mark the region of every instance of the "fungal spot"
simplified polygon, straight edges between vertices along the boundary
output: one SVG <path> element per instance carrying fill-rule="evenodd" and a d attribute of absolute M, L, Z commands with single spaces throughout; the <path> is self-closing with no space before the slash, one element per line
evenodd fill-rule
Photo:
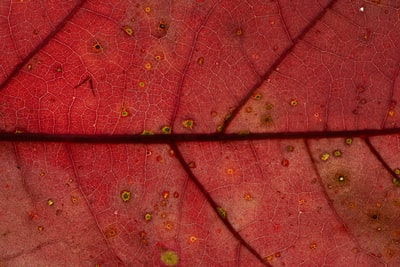
<path fill-rule="evenodd" d="M 392 179 L 392 183 L 396 186 L 400 186 L 400 181 L 397 177 L 393 177 Z"/>
<path fill-rule="evenodd" d="M 151 12 L 151 8 L 147 6 L 147 8 L 146 6 L 144 10 L 146 13 L 150 13 Z"/>
<path fill-rule="evenodd" d="M 320 159 L 324 161 L 327 161 L 330 155 L 328 152 L 326 152 L 320 155 Z"/>
<path fill-rule="evenodd" d="M 271 110 L 273 108 L 273 104 L 271 103 L 266 103 L 265 107 L 266 107 L 267 110 Z"/>
<path fill-rule="evenodd" d="M 165 126 L 161 128 L 161 132 L 164 134 L 171 134 L 172 131 L 170 126 Z"/>
<path fill-rule="evenodd" d="M 152 66 L 151 63 L 146 63 L 145 65 L 145 69 L 150 70 Z"/>
<path fill-rule="evenodd" d="M 131 192 L 126 190 L 125 190 L 121 192 L 120 196 L 123 202 L 128 202 L 130 200 L 131 196 Z"/>
<path fill-rule="evenodd" d="M 187 119 L 182 122 L 183 127 L 190 129 L 192 129 L 194 125 L 194 121 L 190 119 Z"/>
<path fill-rule="evenodd" d="M 261 117 L 261 124 L 264 126 L 269 127 L 273 125 L 273 121 L 272 116 L 269 115 L 265 115 Z"/>
<path fill-rule="evenodd" d="M 395 168 L 394 171 L 395 174 L 398 175 L 400 174 L 400 169 L 399 168 Z"/>
<path fill-rule="evenodd" d="M 125 107 L 122 107 L 121 110 L 121 116 L 123 117 L 127 117 L 129 114 Z"/>
<path fill-rule="evenodd" d="M 265 257 L 265 261 L 270 262 L 273 260 L 273 255 L 268 255 L 270 256 Z"/>
<path fill-rule="evenodd" d="M 146 213 L 144 216 L 144 218 L 146 221 L 150 221 L 152 217 L 150 213 Z"/>
<path fill-rule="evenodd" d="M 221 207 L 217 207 L 217 211 L 219 215 L 222 219 L 226 219 L 227 214 L 225 210 Z"/>
<path fill-rule="evenodd" d="M 287 159 L 283 159 L 281 162 L 281 165 L 285 167 L 288 167 L 289 165 L 289 161 Z"/>
<path fill-rule="evenodd" d="M 174 192 L 173 196 L 175 197 L 173 198 L 178 198 L 179 197 L 179 193 L 178 192 Z"/>
<path fill-rule="evenodd" d="M 246 113 L 251 113 L 252 111 L 252 107 L 246 107 Z"/>
<path fill-rule="evenodd" d="M 243 197 L 244 199 L 244 200 L 248 201 L 252 200 L 252 197 L 250 193 L 245 193 Z"/>
<path fill-rule="evenodd" d="M 160 55 L 155 55 L 154 58 L 156 61 L 160 61 L 162 58 L 162 56 Z"/>
<path fill-rule="evenodd" d="M 133 31 L 132 27 L 131 27 L 127 25 L 123 27 L 123 29 L 126 34 L 130 36 L 132 36 L 133 32 Z"/>
<path fill-rule="evenodd" d="M 347 138 L 346 137 L 345 142 L 347 145 L 351 145 L 353 141 L 353 139 L 351 138 Z"/>
<path fill-rule="evenodd" d="M 161 20 L 158 24 L 157 28 L 158 30 L 156 34 L 156 37 L 160 38 L 165 36 L 167 33 L 169 26 L 166 22 L 162 21 Z"/>
<path fill-rule="evenodd" d="M 223 130 L 223 125 L 219 125 L 218 127 L 217 125 L 217 132 L 222 132 Z"/>
<path fill-rule="evenodd" d="M 92 46 L 92 48 L 93 52 L 98 53 L 99 53 L 103 52 L 103 48 L 100 42 L 95 42 Z"/>
<path fill-rule="evenodd" d="M 377 220 L 378 219 L 378 215 L 376 214 L 372 214 L 371 217 L 373 220 Z"/>
<path fill-rule="evenodd" d="M 178 254 L 174 251 L 170 250 L 165 250 L 167 251 L 163 251 L 160 256 L 160 259 L 163 264 L 167 266 L 175 266 L 178 264 L 179 260 Z"/>
<path fill-rule="evenodd" d="M 198 65 L 203 65 L 204 61 L 204 58 L 203 57 L 199 57 L 197 61 Z"/>
<path fill-rule="evenodd" d="M 142 135 L 153 135 L 154 133 L 152 131 L 148 130 L 144 130 L 141 134 Z"/>
<path fill-rule="evenodd" d="M 236 29 L 236 34 L 237 36 L 241 36 L 243 33 L 242 29 L 241 28 L 237 28 L 239 29 Z"/>
<path fill-rule="evenodd" d="M 340 150 L 334 150 L 333 152 L 333 156 L 336 157 L 340 157 L 342 153 L 341 152 Z"/>
<path fill-rule="evenodd" d="M 261 94 L 259 93 L 255 94 L 253 96 L 254 101 L 255 100 L 260 100 L 261 98 Z"/>
<path fill-rule="evenodd" d="M 286 151 L 291 152 L 295 151 L 294 150 L 294 147 L 292 145 L 288 145 L 286 148 Z"/>
<path fill-rule="evenodd" d="M 43 226 L 38 226 L 38 228 L 37 228 L 39 232 L 41 232 L 45 229 L 44 228 Z"/>
<path fill-rule="evenodd" d="M 310 245 L 310 249 L 316 249 L 317 248 L 317 244 L 315 243 L 311 243 Z"/>
<path fill-rule="evenodd" d="M 48 206 L 50 206 L 54 205 L 54 201 L 52 199 L 48 199 L 47 202 Z"/>
<path fill-rule="evenodd" d="M 196 165 L 194 161 L 192 161 L 188 163 L 189 168 L 196 168 Z"/>
<path fill-rule="evenodd" d="M 72 203 L 75 204 L 79 203 L 78 202 L 78 201 L 77 197 L 73 196 L 71 196 L 71 198 L 70 198 Z"/>
<path fill-rule="evenodd" d="M 144 88 L 145 86 L 145 82 L 141 81 L 138 83 L 139 87 Z"/>
<path fill-rule="evenodd" d="M 162 197 L 165 199 L 168 199 L 169 195 L 169 191 L 165 191 L 162 193 Z"/>
<path fill-rule="evenodd" d="M 107 228 L 104 232 L 104 236 L 105 234 L 106 238 L 111 238 L 116 236 L 117 234 L 117 230 L 115 228 L 111 227 L 109 228 Z"/>
<path fill-rule="evenodd" d="M 298 103 L 296 99 L 292 99 L 290 102 L 290 105 L 294 107 L 297 106 Z"/>

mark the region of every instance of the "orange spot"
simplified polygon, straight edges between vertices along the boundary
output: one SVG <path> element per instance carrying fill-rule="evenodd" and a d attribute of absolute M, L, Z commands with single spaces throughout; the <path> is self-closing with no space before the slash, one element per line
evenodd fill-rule
<path fill-rule="evenodd" d="M 152 66 L 151 63 L 146 63 L 145 66 L 146 69 L 149 70 L 150 70 Z"/>
<path fill-rule="evenodd" d="M 103 48 L 100 42 L 97 42 L 93 44 L 92 48 L 93 52 L 98 53 L 103 52 Z"/>
<path fill-rule="evenodd" d="M 165 222 L 164 225 L 166 230 L 171 230 L 173 228 L 173 224 L 170 222 Z"/>
<path fill-rule="evenodd" d="M 310 245 L 310 249 L 316 249 L 317 248 L 317 244 L 315 243 L 311 243 Z"/>
<path fill-rule="evenodd" d="M 71 196 L 71 201 L 73 204 L 77 204 L 78 202 L 78 201 L 77 197 L 73 196 Z"/>
<path fill-rule="evenodd" d="M 115 237 L 118 233 L 116 229 L 111 227 L 109 228 L 104 231 L 104 235 L 108 238 L 110 238 Z"/>
<path fill-rule="evenodd" d="M 236 31 L 236 35 L 239 36 L 241 36 L 243 33 L 242 29 L 240 28 L 239 27 Z"/>
<path fill-rule="evenodd" d="M 199 57 L 197 61 L 198 65 L 203 65 L 204 61 L 204 58 L 203 57 Z"/>
<path fill-rule="evenodd" d="M 246 110 L 247 113 L 251 113 L 252 111 L 252 107 L 247 107 Z"/>
<path fill-rule="evenodd" d="M 226 173 L 227 171 L 227 174 L 232 175 L 234 171 L 232 170 L 234 169 L 231 168 L 227 169 Z"/>
<path fill-rule="evenodd" d="M 252 197 L 250 193 L 246 193 L 245 195 L 244 193 L 244 198 L 247 202 L 248 201 L 252 200 Z"/>
<path fill-rule="evenodd" d="M 38 226 L 38 231 L 41 232 L 45 229 L 44 228 L 43 226 Z"/>
<path fill-rule="evenodd" d="M 195 243 L 197 239 L 194 235 L 193 235 L 189 237 L 189 242 L 191 243 Z"/>
<path fill-rule="evenodd" d="M 165 199 L 168 199 L 169 195 L 169 191 L 165 191 L 162 193 L 162 197 Z"/>
<path fill-rule="evenodd" d="M 305 203 L 305 200 L 304 199 L 300 199 L 299 201 L 299 205 L 300 203 L 301 205 Z"/>

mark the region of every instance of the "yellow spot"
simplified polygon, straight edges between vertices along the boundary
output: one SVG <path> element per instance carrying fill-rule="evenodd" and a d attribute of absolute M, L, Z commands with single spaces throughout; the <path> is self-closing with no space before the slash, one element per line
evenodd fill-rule
<path fill-rule="evenodd" d="M 43 226 L 38 226 L 38 231 L 41 232 L 45 229 L 44 228 Z"/>
<path fill-rule="evenodd" d="M 164 219 L 167 217 L 166 213 L 164 212 L 162 213 L 161 214 L 161 218 Z M 161 204 L 161 206 L 166 206 L 162 204 Z"/>
<path fill-rule="evenodd" d="M 150 213 L 146 213 L 144 216 L 144 217 L 146 221 L 150 221 L 152 216 L 151 215 Z"/>
<path fill-rule="evenodd" d="M 152 66 L 151 63 L 146 63 L 145 66 L 146 69 L 149 70 L 150 70 Z"/>
<path fill-rule="evenodd" d="M 195 162 L 193 161 L 192 161 L 188 163 L 189 168 L 195 168 L 196 166 Z"/>
<path fill-rule="evenodd" d="M 221 207 L 217 207 L 217 211 L 219 215 L 222 219 L 226 219 L 227 214 L 225 210 Z"/>
<path fill-rule="evenodd" d="M 165 199 L 168 199 L 169 195 L 169 191 L 165 191 L 162 193 L 162 197 Z"/>
<path fill-rule="evenodd" d="M 252 197 L 250 193 L 246 193 L 245 195 L 244 193 L 244 198 L 247 202 L 248 201 L 252 200 Z"/>
<path fill-rule="evenodd" d="M 183 121 L 182 124 L 185 128 L 192 129 L 194 125 L 194 121 L 190 119 L 187 119 Z"/>
<path fill-rule="evenodd" d="M 400 169 L 399 168 L 395 168 L 394 171 L 395 174 L 398 175 L 400 174 Z"/>
<path fill-rule="evenodd" d="M 78 201 L 77 197 L 73 196 L 71 196 L 71 201 L 73 204 L 77 204 L 78 202 Z"/>
<path fill-rule="evenodd" d="M 138 83 L 139 87 L 144 88 L 145 86 L 145 82 L 141 81 Z"/>
<path fill-rule="evenodd" d="M 160 255 L 160 259 L 164 265 L 165 264 L 167 266 L 175 266 L 178 264 L 179 260 L 178 254 L 175 251 L 167 250 L 161 253 L 163 254 Z"/>
<path fill-rule="evenodd" d="M 23 133 L 23 131 L 16 129 L 15 132 L 15 134 L 19 134 Z"/>
<path fill-rule="evenodd" d="M 339 150 L 334 150 L 333 152 L 333 156 L 336 157 L 340 157 L 341 155 L 341 151 Z"/>
<path fill-rule="evenodd" d="M 128 191 L 125 190 L 121 192 L 121 195 L 120 195 L 123 202 L 128 202 L 130 200 L 131 196 L 131 192 L 129 191 Z"/>
<path fill-rule="evenodd" d="M 217 128 L 217 132 L 222 132 L 223 130 L 223 125 L 219 125 Z"/>
<path fill-rule="evenodd" d="M 157 61 L 160 61 L 162 58 L 162 56 L 160 55 L 155 55 L 154 59 Z"/>
<path fill-rule="evenodd" d="M 232 170 L 234 169 L 231 168 L 227 169 L 226 173 L 227 171 L 227 174 L 232 175 L 234 171 Z"/>
<path fill-rule="evenodd" d="M 388 116 L 389 116 L 393 117 L 395 113 L 393 110 L 389 110 L 388 112 Z"/>
<path fill-rule="evenodd" d="M 121 110 L 121 116 L 123 117 L 127 117 L 129 114 L 125 107 L 122 107 Z"/>
<path fill-rule="evenodd" d="M 304 199 L 300 199 L 299 202 L 300 205 L 302 205 L 306 202 L 305 201 Z"/>
<path fill-rule="evenodd" d="M 147 130 L 142 130 L 144 131 L 140 134 L 143 135 L 152 135 L 155 134 L 151 131 Z"/>
<path fill-rule="evenodd" d="M 261 98 L 261 94 L 259 93 L 255 94 L 253 96 L 254 101 L 255 100 L 260 100 Z"/>
<path fill-rule="evenodd" d="M 203 65 L 204 61 L 204 58 L 203 57 L 199 57 L 197 61 L 198 65 Z"/>
<path fill-rule="evenodd" d="M 296 99 L 292 99 L 290 102 L 290 105 L 294 107 L 297 106 L 298 103 Z"/>
<path fill-rule="evenodd" d="M 189 243 L 193 243 L 192 244 L 196 242 L 197 240 L 196 236 L 193 235 L 189 237 Z"/>
<path fill-rule="evenodd" d="M 47 204 L 50 206 L 54 205 L 54 201 L 52 199 L 48 199 Z"/>
<path fill-rule="evenodd" d="M 151 12 L 151 8 L 147 6 L 147 8 L 146 6 L 144 10 L 146 13 L 150 13 Z"/>
<path fill-rule="evenodd" d="M 351 145 L 353 141 L 353 139 L 351 138 L 347 138 L 346 137 L 345 142 L 347 145 Z"/>
<path fill-rule="evenodd" d="M 165 134 L 171 134 L 171 130 L 172 131 L 170 126 L 165 126 L 161 128 L 162 133 Z"/>
<path fill-rule="evenodd" d="M 330 155 L 328 152 L 326 152 L 320 155 L 321 160 L 326 161 L 327 161 Z"/>
<path fill-rule="evenodd" d="M 311 243 L 310 245 L 310 249 L 316 249 L 317 248 L 317 244 L 315 243 Z"/>
<path fill-rule="evenodd" d="M 175 154 L 174 150 L 172 149 L 170 149 L 169 152 L 170 156 L 174 156 Z"/>
<path fill-rule="evenodd" d="M 127 25 L 123 27 L 123 29 L 126 34 L 130 36 L 132 36 L 133 32 L 133 31 L 132 27 L 131 27 Z"/>
<path fill-rule="evenodd" d="M 269 262 L 271 262 L 273 259 L 273 255 L 270 255 L 265 258 L 265 260 Z"/>
<path fill-rule="evenodd" d="M 46 173 L 42 171 L 42 173 L 41 171 L 39 175 L 42 177 L 44 177 Z"/>
<path fill-rule="evenodd" d="M 394 177 L 392 179 L 392 183 L 396 186 L 400 186 L 400 180 L 398 178 Z"/>

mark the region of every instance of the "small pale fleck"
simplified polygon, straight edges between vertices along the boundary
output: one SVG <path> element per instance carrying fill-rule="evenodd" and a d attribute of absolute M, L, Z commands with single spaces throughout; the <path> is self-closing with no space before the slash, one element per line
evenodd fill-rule
<path fill-rule="evenodd" d="M 362 5 L 359 9 L 360 12 L 364 12 L 364 7 Z"/>

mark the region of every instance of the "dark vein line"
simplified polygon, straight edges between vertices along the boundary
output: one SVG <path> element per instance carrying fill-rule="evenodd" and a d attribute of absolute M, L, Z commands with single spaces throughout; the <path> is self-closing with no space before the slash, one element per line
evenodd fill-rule
<path fill-rule="evenodd" d="M 280 64 L 284 61 L 291 51 L 295 48 L 298 43 L 310 30 L 326 13 L 336 2 L 338 0 L 332 0 L 325 8 L 325 9 L 316 16 L 302 31 L 293 41 L 291 45 L 285 49 L 279 57 L 267 70 L 260 78 L 258 82 L 251 88 L 244 98 L 240 101 L 238 105 L 228 118 L 223 122 L 221 132 L 225 132 L 231 122 L 236 116 L 237 114 L 248 101 L 254 93 L 264 82 Z"/>
<path fill-rule="evenodd" d="M 41 42 L 26 56 L 22 60 L 19 64 L 16 65 L 10 74 L 6 77 L 4 81 L 0 83 L 0 90 L 4 89 L 9 83 L 12 79 L 12 78 L 16 76 L 18 72 L 22 69 L 24 65 L 28 63 L 31 58 L 36 54 L 44 47 L 46 46 L 53 37 L 63 29 L 66 24 L 80 9 L 86 1 L 87 0 L 82 0 L 70 11 L 66 17 L 64 17 L 51 33 Z"/>
<path fill-rule="evenodd" d="M 185 171 L 188 175 L 190 179 L 196 186 L 200 191 L 215 212 L 222 221 L 229 231 L 240 243 L 243 246 L 253 255 L 265 266 L 272 267 L 269 263 L 267 263 L 263 257 L 251 246 L 250 246 L 236 230 L 229 221 L 227 217 L 221 217 L 218 211 L 219 206 L 210 195 L 207 191 L 203 185 L 192 172 L 189 166 L 184 159 L 176 143 L 172 142 L 171 141 L 170 145 L 175 154 L 176 157 Z"/>
<path fill-rule="evenodd" d="M 376 149 L 372 144 L 370 141 L 370 140 L 367 136 L 364 140 L 368 147 L 372 153 L 378 160 L 383 166 L 392 176 L 393 177 L 397 178 L 398 176 L 394 171 L 387 163 Z"/>
<path fill-rule="evenodd" d="M 94 135 L 72 134 L 55 134 L 33 133 L 9 133 L 11 132 L 0 133 L 0 141 L 25 142 L 59 142 L 76 143 L 109 144 L 134 144 L 138 143 L 147 144 L 168 144 L 172 142 L 216 142 L 262 140 L 286 140 L 291 139 L 336 138 L 358 137 L 363 138 L 375 136 L 383 136 L 396 134 L 400 134 L 400 128 L 393 128 L 389 129 L 373 129 L 342 131 L 332 131 L 326 132 L 322 131 L 302 132 L 288 132 L 266 133 L 232 134 L 223 134 L 219 133 L 205 134 L 175 134 L 167 135 L 163 134 L 147 135 Z"/>

